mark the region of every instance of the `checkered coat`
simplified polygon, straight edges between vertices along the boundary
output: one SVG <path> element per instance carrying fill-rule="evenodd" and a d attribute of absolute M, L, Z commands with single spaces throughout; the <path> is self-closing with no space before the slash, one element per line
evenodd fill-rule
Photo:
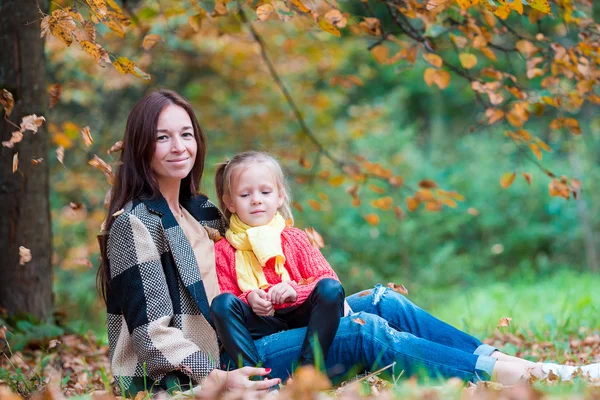
<path fill-rule="evenodd" d="M 124 208 L 124 212 L 116 218 L 109 232 L 107 251 L 111 277 L 107 293 L 107 319 L 111 366 L 117 388 L 134 395 L 139 390 L 158 386 L 166 388 L 166 381 L 175 371 L 186 380 L 197 384 L 219 365 L 219 350 L 216 333 L 212 325 L 208 301 L 194 253 L 182 230 L 169 208 L 163 196 L 157 199 L 130 202 Z M 223 233 L 226 223 L 218 209 L 205 197 L 200 195 L 181 203 L 202 225 L 217 229 Z"/>

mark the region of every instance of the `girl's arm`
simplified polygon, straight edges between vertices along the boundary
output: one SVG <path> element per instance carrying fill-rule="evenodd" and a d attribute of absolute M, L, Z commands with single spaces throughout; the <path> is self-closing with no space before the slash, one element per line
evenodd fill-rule
<path fill-rule="evenodd" d="M 312 246 L 305 232 L 296 228 L 290 228 L 286 230 L 287 242 L 286 247 L 289 246 L 289 250 L 284 249 L 284 253 L 293 253 L 297 266 L 303 280 L 299 282 L 291 281 L 287 282 L 293 287 L 297 294 L 297 299 L 291 306 L 300 305 L 306 300 L 313 290 L 319 280 L 326 278 L 330 278 L 339 281 L 338 277 L 320 251 Z"/>
<path fill-rule="evenodd" d="M 140 363 L 146 366 L 146 373 L 152 380 L 159 380 L 171 371 L 180 370 L 190 377 L 197 383 L 202 382 L 212 370 L 218 367 L 217 362 L 208 354 L 200 350 L 195 343 L 185 338 L 181 330 L 170 326 L 174 313 L 172 300 L 170 296 L 165 274 L 158 249 L 145 225 L 135 216 L 125 212 L 117 218 L 111 227 L 108 244 L 108 256 L 111 274 L 110 289 L 111 302 L 120 307 L 133 343 L 133 348 Z"/>

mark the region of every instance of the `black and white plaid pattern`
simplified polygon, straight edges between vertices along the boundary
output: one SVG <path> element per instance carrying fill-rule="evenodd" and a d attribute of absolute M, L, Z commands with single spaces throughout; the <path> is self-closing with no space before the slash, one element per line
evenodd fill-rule
<path fill-rule="evenodd" d="M 112 370 L 117 388 L 135 394 L 135 388 L 149 388 L 170 372 L 182 371 L 197 384 L 219 365 L 219 351 L 216 333 L 212 327 L 208 302 L 193 250 L 164 199 L 157 199 L 131 202 L 124 207 L 124 212 L 116 218 L 110 230 L 108 242 L 108 259 L 110 264 L 111 278 L 107 294 L 108 332 Z M 226 221 L 216 207 L 205 196 L 197 196 L 181 203 L 202 225 L 217 229 L 223 234 L 226 226 Z"/>

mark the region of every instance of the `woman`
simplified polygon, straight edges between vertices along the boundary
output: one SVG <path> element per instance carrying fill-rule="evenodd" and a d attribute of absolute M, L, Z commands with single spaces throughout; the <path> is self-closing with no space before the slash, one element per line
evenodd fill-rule
<path fill-rule="evenodd" d="M 210 303 L 219 292 L 214 263 L 214 246 L 207 233 L 217 230 L 223 234 L 225 223 L 217 208 L 205 197 L 197 194 L 203 172 L 206 141 L 191 106 L 175 92 L 162 90 L 148 94 L 134 106 L 127 120 L 123 149 L 106 222 L 107 240 L 101 240 L 103 261 L 99 275 L 99 286 L 106 302 L 111 365 L 116 385 L 123 394 L 135 394 L 141 390 L 159 390 L 200 384 L 205 392 L 222 388 L 261 391 L 273 386 L 289 375 L 293 361 L 298 359 L 305 333 L 305 329 L 296 329 L 272 335 L 255 342 L 267 368 L 244 368 L 227 372 L 217 367 L 224 367 L 210 314 Z M 371 294 L 351 296 L 348 300 L 356 314 L 342 319 L 325 361 L 330 376 L 340 376 L 356 368 L 367 369 L 396 362 L 396 371 L 411 375 L 422 369 L 430 376 L 450 377 L 455 376 L 471 381 L 494 378 L 503 383 L 512 383 L 528 372 L 542 377 L 550 367 L 507 356 L 429 315 L 398 294 L 385 288 L 377 287 Z M 552 368 L 566 376 L 570 372 L 561 366 Z"/>

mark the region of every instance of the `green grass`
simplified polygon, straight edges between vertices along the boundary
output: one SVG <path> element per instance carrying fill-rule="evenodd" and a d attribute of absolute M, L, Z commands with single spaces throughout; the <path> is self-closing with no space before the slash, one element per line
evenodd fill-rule
<path fill-rule="evenodd" d="M 566 338 L 571 335 L 580 333 L 580 327 L 600 331 L 600 274 L 579 273 L 563 270 L 549 277 L 538 279 L 532 277 L 506 282 L 493 282 L 476 286 L 439 290 L 435 288 L 421 288 L 413 293 L 409 292 L 409 298 L 417 304 L 435 316 L 481 339 L 492 336 L 501 317 L 512 317 L 511 327 L 504 328 L 503 332 L 517 333 L 531 331 L 539 341 L 552 341 Z"/>

